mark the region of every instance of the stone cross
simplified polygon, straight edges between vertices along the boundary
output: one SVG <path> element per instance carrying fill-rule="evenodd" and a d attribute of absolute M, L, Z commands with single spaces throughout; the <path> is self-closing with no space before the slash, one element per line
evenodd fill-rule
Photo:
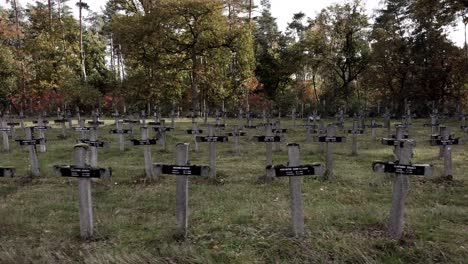
<path fill-rule="evenodd" d="M 282 137 L 284 133 L 287 133 L 287 129 L 281 129 L 281 124 L 279 119 L 273 124 L 272 133 L 276 136 Z M 281 151 L 281 142 L 275 142 L 275 152 L 277 152 Z"/>
<path fill-rule="evenodd" d="M 378 124 L 377 124 L 375 119 L 372 119 L 371 122 L 371 124 L 366 126 L 366 127 L 371 129 L 371 134 L 372 138 L 374 138 L 375 140 L 376 134 L 376 128 L 382 128 L 382 125 Z"/>
<path fill-rule="evenodd" d="M 399 161 L 395 163 L 391 162 L 387 163 L 381 162 L 373 162 L 373 168 L 374 172 L 387 173 L 394 173 L 395 176 L 393 184 L 392 203 L 388 225 L 389 234 L 392 239 L 398 240 L 402 238 L 404 223 L 404 218 L 405 200 L 408 190 L 408 175 L 414 175 L 431 176 L 433 171 L 432 166 L 427 164 L 419 165 L 415 165 L 411 164 L 411 159 L 413 152 L 413 148 L 415 144 L 413 140 L 403 140 L 399 142 L 401 150 Z"/>
<path fill-rule="evenodd" d="M 351 134 L 352 136 L 352 155 L 355 156 L 357 155 L 358 141 L 358 135 L 360 135 L 364 134 L 364 130 L 360 128 L 359 127 L 359 122 L 358 120 L 354 120 L 353 124 L 353 128 L 350 130 L 348 130 L 348 134 Z"/>
<path fill-rule="evenodd" d="M 78 193 L 79 207 L 80 229 L 80 235 L 82 239 L 87 240 L 91 239 L 93 236 L 93 226 L 94 228 L 91 189 L 91 179 L 96 178 L 110 178 L 112 173 L 111 168 L 93 168 L 86 165 L 86 155 L 88 146 L 84 144 L 79 144 L 74 146 L 75 166 L 59 165 L 54 166 L 55 173 L 57 176 L 78 178 Z"/>
<path fill-rule="evenodd" d="M 246 134 L 245 132 L 240 130 L 239 127 L 240 126 L 235 126 L 235 128 L 233 132 L 225 134 L 228 136 L 233 137 L 234 137 L 234 152 L 236 156 L 240 156 L 240 149 L 239 138 L 242 136 L 246 136 Z"/>
<path fill-rule="evenodd" d="M 120 151 L 125 151 L 125 142 L 124 135 L 126 134 L 130 134 L 133 132 L 129 129 L 124 129 L 123 126 L 123 121 L 119 120 L 116 123 L 116 129 L 114 129 L 110 130 L 110 133 L 119 135 L 119 143 Z"/>
<path fill-rule="evenodd" d="M 33 127 L 27 127 L 23 130 L 25 131 L 26 139 L 22 140 L 15 140 L 22 146 L 28 146 L 29 148 L 29 157 L 31 168 L 31 176 L 37 177 L 40 176 L 39 165 L 36 149 L 36 145 L 41 143 L 41 142 L 46 140 L 42 138 L 38 139 L 33 138 Z"/>
<path fill-rule="evenodd" d="M 314 138 L 315 143 L 316 142 L 322 142 L 326 144 L 326 166 L 325 175 L 326 179 L 331 180 L 335 180 L 335 177 L 333 171 L 333 144 L 338 143 L 342 143 L 346 142 L 346 138 L 344 137 L 337 137 L 336 134 L 336 128 L 337 128 L 334 124 L 330 124 L 327 128 L 326 136 L 318 136 Z"/>
<path fill-rule="evenodd" d="M 214 126 L 211 125 L 208 127 L 209 131 L 209 135 L 207 136 L 198 136 L 196 137 L 196 141 L 206 143 L 210 144 L 209 145 L 210 169 L 210 178 L 215 179 L 216 177 L 216 143 L 224 143 L 228 142 L 228 137 L 224 136 L 215 136 L 214 133 Z"/>
<path fill-rule="evenodd" d="M 173 131 L 174 130 L 170 127 L 166 127 L 165 124 L 165 120 L 161 120 L 161 125 L 153 128 L 155 132 L 159 135 L 160 135 L 159 141 L 162 146 L 162 150 L 166 150 L 166 141 L 167 143 L 166 136 L 167 132 Z"/>
<path fill-rule="evenodd" d="M 154 173 L 151 155 L 151 151 L 150 146 L 152 145 L 156 145 L 157 143 L 157 139 L 149 139 L 148 134 L 148 127 L 141 127 L 141 140 L 131 139 L 133 140 L 131 140 L 134 146 L 143 146 L 144 154 L 144 159 L 145 173 L 146 179 L 153 179 L 157 178 Z"/>
<path fill-rule="evenodd" d="M 299 144 L 288 144 L 287 148 L 288 152 L 288 158 L 289 160 L 287 166 L 281 165 L 273 167 L 271 166 L 267 167 L 268 173 L 266 173 L 278 177 L 289 177 L 290 204 L 292 221 L 292 230 L 295 237 L 302 238 L 304 235 L 304 217 L 301 186 L 301 177 L 313 175 L 323 175 L 323 166 L 319 164 L 305 165 L 300 165 Z"/>
<path fill-rule="evenodd" d="M 44 132 L 51 128 L 50 126 L 46 126 L 47 123 L 48 125 L 48 121 L 47 120 L 43 120 L 42 116 L 40 115 L 38 119 L 38 120 L 32 122 L 38 125 L 33 127 L 34 131 L 38 131 L 40 140 L 41 139 L 45 139 L 44 140 L 40 142 L 39 151 L 39 152 L 43 153 L 47 151 L 45 136 Z"/>
<path fill-rule="evenodd" d="M 155 171 L 157 176 L 162 174 L 175 175 L 176 177 L 176 228 L 177 226 L 176 236 L 183 238 L 187 237 L 188 223 L 188 214 L 189 216 L 188 207 L 188 176 L 208 176 L 210 172 L 210 166 L 188 166 L 188 154 L 189 144 L 185 143 L 176 144 L 176 165 L 171 165 L 155 164 Z"/>
<path fill-rule="evenodd" d="M 452 168 L 452 145 L 459 145 L 464 144 L 460 138 L 454 138 L 451 134 L 451 129 L 445 126 L 440 126 L 440 136 L 436 138 L 432 138 L 430 142 L 431 146 L 440 146 L 443 155 L 444 161 L 444 168 L 443 177 L 447 179 L 453 179 Z"/>
<path fill-rule="evenodd" d="M 90 135 L 89 140 L 85 139 L 81 139 L 80 142 L 89 146 L 88 151 L 90 159 L 90 166 L 94 168 L 98 167 L 98 154 L 97 149 L 100 148 L 107 146 L 107 143 L 100 141 L 98 141 L 98 136 L 97 129 L 98 128 L 94 127 L 90 129 Z"/>
<path fill-rule="evenodd" d="M 69 121 L 65 116 L 65 113 L 61 112 L 58 112 L 58 119 L 54 120 L 55 125 L 56 124 L 60 124 L 62 132 L 59 138 L 63 139 L 67 139 L 68 138 L 67 133 L 66 123 Z"/>
<path fill-rule="evenodd" d="M 0 128 L 1 134 L 2 132 L 3 144 L 3 151 L 8 152 L 10 151 L 9 139 L 8 132 L 10 132 L 12 128 L 7 126 L 7 122 L 3 116 L 1 120 Z"/>
<path fill-rule="evenodd" d="M 266 143 L 266 167 L 271 167 L 273 163 L 272 158 L 273 160 L 273 156 L 272 147 L 273 147 L 272 143 L 277 142 L 281 142 L 282 138 L 279 136 L 274 136 L 272 132 L 271 125 L 272 124 L 267 124 L 266 127 L 266 135 L 264 136 L 256 136 L 254 137 L 255 141 L 260 142 Z M 266 182 L 270 182 L 274 179 L 274 175 L 269 175 L 267 170 L 266 178 Z"/>

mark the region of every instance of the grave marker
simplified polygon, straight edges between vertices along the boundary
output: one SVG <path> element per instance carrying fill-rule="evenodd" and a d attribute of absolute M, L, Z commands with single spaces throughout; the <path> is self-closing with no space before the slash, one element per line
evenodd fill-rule
<path fill-rule="evenodd" d="M 326 144 L 326 166 L 325 175 L 328 180 L 335 180 L 335 177 L 333 171 L 333 144 L 338 143 L 342 143 L 346 142 L 346 138 L 344 137 L 337 137 L 336 134 L 336 126 L 332 124 L 330 124 L 327 128 L 326 136 L 318 136 L 314 138 L 315 142 L 322 142 Z"/>
<path fill-rule="evenodd" d="M 188 224 L 188 176 L 208 176 L 210 173 L 210 166 L 188 166 L 188 154 L 189 144 L 184 143 L 176 144 L 176 165 L 171 165 L 155 164 L 155 170 L 157 177 L 162 174 L 175 175 L 176 177 L 176 224 L 177 228 L 176 235 L 184 238 L 187 236 Z"/>
<path fill-rule="evenodd" d="M 452 168 L 452 145 L 459 145 L 463 144 L 462 140 L 458 138 L 453 138 L 451 135 L 451 131 L 448 127 L 442 126 L 440 128 L 440 138 L 435 138 L 430 141 L 431 146 L 439 146 L 442 150 L 444 161 L 444 168 L 443 177 L 449 179 L 453 179 Z"/>
<path fill-rule="evenodd" d="M 371 134 L 372 138 L 374 138 L 375 140 L 376 134 L 375 132 L 376 128 L 382 128 L 383 126 L 379 124 L 377 124 L 375 119 L 372 119 L 371 122 L 371 124 L 366 126 L 366 127 L 371 129 Z"/>
<path fill-rule="evenodd" d="M 300 165 L 299 144 L 288 144 L 287 148 L 288 150 L 288 157 L 289 161 L 287 166 L 282 165 L 273 167 L 267 167 L 268 174 L 278 177 L 289 177 L 290 203 L 292 222 L 292 230 L 295 237 L 303 238 L 304 234 L 304 218 L 302 197 L 301 184 L 301 177 L 306 176 L 323 174 L 323 166 L 319 164 L 305 165 Z"/>
<path fill-rule="evenodd" d="M 272 132 L 271 125 L 267 123 L 266 130 L 266 135 L 264 136 L 256 136 L 254 137 L 255 141 L 260 142 L 266 143 L 266 167 L 271 167 L 273 163 L 272 161 L 273 157 L 272 148 L 272 143 L 277 142 L 281 142 L 282 138 L 279 136 L 274 136 Z M 268 170 L 267 169 L 266 180 L 267 182 L 271 182 L 274 178 L 274 175 L 270 174 Z"/>
<path fill-rule="evenodd" d="M 373 162 L 373 168 L 374 172 L 387 173 L 394 173 L 395 176 L 393 184 L 392 203 L 388 225 L 390 237 L 397 240 L 401 239 L 403 233 L 404 221 L 405 198 L 408 191 L 408 175 L 432 176 L 432 165 L 425 164 L 421 165 L 411 165 L 411 159 L 413 152 L 413 148 L 415 145 L 414 141 L 410 140 L 403 140 L 399 142 L 401 149 L 399 160 L 399 162 L 395 163 Z"/>
<path fill-rule="evenodd" d="M 98 141 L 97 128 L 92 128 L 90 131 L 90 135 L 89 140 L 83 139 L 80 140 L 80 142 L 88 145 L 89 146 L 88 151 L 89 149 L 90 165 L 90 166 L 94 168 L 98 167 L 98 154 L 97 149 L 100 148 L 107 146 L 107 143 L 106 143 L 102 141 Z"/>
<path fill-rule="evenodd" d="M 214 179 L 215 177 L 216 179 L 216 150 L 215 143 L 224 143 L 228 142 L 228 137 L 224 136 L 214 136 L 214 128 L 213 126 L 209 126 L 209 135 L 207 136 L 197 136 L 196 139 L 197 142 L 209 143 L 209 147 L 210 167 L 210 178 Z"/>
<path fill-rule="evenodd" d="M 163 150 L 166 150 L 166 132 L 171 131 L 173 131 L 174 130 L 170 127 L 166 127 L 165 124 L 165 120 L 161 120 L 161 125 L 153 128 L 155 132 L 156 132 L 160 135 L 159 140 L 159 141 L 162 146 Z"/>
<path fill-rule="evenodd" d="M 40 176 L 39 166 L 37 154 L 35 146 L 43 141 L 45 141 L 46 140 L 42 138 L 38 139 L 33 138 L 33 128 L 31 127 L 27 127 L 23 130 L 25 131 L 26 139 L 22 140 L 16 140 L 20 146 L 28 146 L 29 148 L 29 157 L 31 168 L 31 175 L 35 177 Z"/>
<path fill-rule="evenodd" d="M 93 216 L 91 190 L 91 178 L 101 178 L 105 177 L 110 178 L 112 173 L 111 168 L 94 168 L 90 167 L 85 164 L 87 150 L 88 146 L 84 144 L 79 144 L 74 147 L 75 166 L 54 166 L 55 173 L 57 176 L 78 178 L 79 211 L 80 219 L 80 235 L 82 239 L 87 240 L 93 237 Z"/>
<path fill-rule="evenodd" d="M 141 127 L 141 140 L 131 139 L 133 140 L 131 140 L 134 146 L 143 146 L 144 152 L 144 157 L 145 175 L 147 179 L 151 179 L 155 178 L 155 176 L 153 168 L 151 154 L 150 145 L 156 145 L 157 143 L 157 139 L 148 139 L 148 128 L 146 127 Z"/>
<path fill-rule="evenodd" d="M 235 126 L 234 132 L 227 133 L 226 135 L 232 137 L 234 137 L 234 152 L 236 156 L 239 156 L 240 154 L 240 149 L 239 138 L 242 136 L 246 136 L 247 134 L 239 129 L 239 126 Z"/>
<path fill-rule="evenodd" d="M 33 127 L 34 131 L 38 131 L 39 135 L 39 138 L 44 139 L 45 139 L 45 136 L 44 131 L 46 131 L 52 127 L 45 125 L 49 123 L 47 120 L 43 120 L 42 116 L 39 116 L 38 120 L 37 121 L 33 121 L 34 124 L 36 124 L 38 125 Z M 46 142 L 45 140 L 44 140 L 40 142 L 39 148 L 39 152 L 44 153 L 47 151 Z"/>
<path fill-rule="evenodd" d="M 353 156 L 357 155 L 358 141 L 358 135 L 360 135 L 364 134 L 364 130 L 360 128 L 359 127 L 358 120 L 354 120 L 353 124 L 353 128 L 350 130 L 348 130 L 348 134 L 351 134 L 352 136 L 352 154 Z"/>
<path fill-rule="evenodd" d="M 0 129 L 1 133 L 2 131 L 3 145 L 3 151 L 9 152 L 10 151 L 9 140 L 8 132 L 12 131 L 11 130 L 11 128 L 7 126 L 7 123 L 4 117 L 2 117 Z"/>
<path fill-rule="evenodd" d="M 119 135 L 119 147 L 121 152 L 125 151 L 125 142 L 124 135 L 126 134 L 130 134 L 133 132 L 129 129 L 123 129 L 123 121 L 118 120 L 116 124 L 116 129 L 114 129 L 110 130 L 110 133 Z"/>

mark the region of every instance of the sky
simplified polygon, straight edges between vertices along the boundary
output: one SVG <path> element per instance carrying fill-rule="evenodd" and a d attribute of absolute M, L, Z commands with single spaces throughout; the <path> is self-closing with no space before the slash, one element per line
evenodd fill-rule
<path fill-rule="evenodd" d="M 309 17 L 313 17 L 324 8 L 330 5 L 345 2 L 345 0 L 270 0 L 271 4 L 271 9 L 272 15 L 277 18 L 277 22 L 280 30 L 284 31 L 287 25 L 288 21 L 290 21 L 294 13 L 303 12 Z M 462 47 L 464 42 L 464 24 L 460 21 L 457 26 L 458 27 L 449 30 L 449 36 L 451 40 L 455 42 L 458 46 Z M 383 0 L 363 0 L 366 11 L 369 16 L 371 16 L 373 10 L 378 8 Z M 94 12 L 98 12 L 103 8 L 107 0 L 85 0 Z M 34 2 L 34 0 L 16 0 L 23 5 L 29 2 Z M 0 6 L 5 6 L 5 0 L 0 0 Z M 68 3 L 71 5 L 75 2 L 79 0 L 72 0 Z M 254 0 L 257 5 L 260 5 L 260 0 Z M 72 9 L 77 13 L 77 8 L 72 5 Z M 42 0 L 43 3 L 48 1 Z"/>

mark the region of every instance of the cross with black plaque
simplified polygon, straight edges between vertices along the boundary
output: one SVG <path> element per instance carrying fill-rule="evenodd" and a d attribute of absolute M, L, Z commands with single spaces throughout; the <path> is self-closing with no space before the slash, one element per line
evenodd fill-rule
<path fill-rule="evenodd" d="M 8 152 L 10 151 L 9 140 L 8 132 L 12 131 L 11 130 L 11 128 L 7 126 L 7 123 L 4 117 L 2 117 L 1 123 L 0 130 L 2 134 L 3 142 L 3 151 Z"/>
<path fill-rule="evenodd" d="M 292 108 L 291 113 L 291 120 L 292 118 L 291 125 L 292 127 L 290 128 L 295 129 L 296 127 L 296 119 L 297 115 L 296 108 Z"/>
<path fill-rule="evenodd" d="M 405 135 L 404 130 L 404 126 L 400 124 L 396 124 L 396 134 L 390 138 L 382 138 L 381 143 L 384 145 L 390 146 L 394 146 L 394 154 L 396 158 L 396 160 L 400 160 L 400 156 L 401 146 L 400 148 L 401 142 L 402 142 L 407 139 L 408 139 L 409 136 Z"/>
<path fill-rule="evenodd" d="M 431 139 L 430 143 L 432 147 L 433 146 L 439 146 L 442 150 L 444 161 L 444 168 L 443 177 L 447 179 L 453 179 L 452 168 L 452 145 L 460 145 L 464 142 L 459 138 L 454 138 L 451 134 L 451 129 L 445 126 L 440 126 L 440 137 Z"/>
<path fill-rule="evenodd" d="M 96 111 L 92 111 L 92 121 L 88 121 L 88 124 L 91 125 L 92 125 L 92 127 L 97 129 L 99 126 L 104 125 L 104 123 L 103 121 L 99 121 L 99 113 L 96 109 Z"/>
<path fill-rule="evenodd" d="M 392 239 L 399 240 L 402 236 L 404 224 L 404 218 L 405 200 L 408 190 L 408 176 L 410 175 L 431 176 L 433 171 L 432 165 L 426 164 L 419 165 L 415 164 L 411 164 L 411 158 L 413 154 L 413 149 L 416 143 L 412 140 L 401 140 L 398 144 L 400 145 L 401 149 L 399 161 L 395 162 L 373 162 L 373 171 L 380 173 L 391 173 L 396 175 L 393 182 L 392 205 L 388 224 L 389 234 Z"/>
<path fill-rule="evenodd" d="M 56 124 L 60 124 L 62 130 L 62 134 L 59 137 L 59 138 L 64 139 L 68 138 L 66 131 L 66 124 L 69 120 L 61 113 L 63 112 L 58 112 L 58 119 L 54 120 L 55 125 Z"/>
<path fill-rule="evenodd" d="M 343 127 L 344 125 L 344 113 L 343 109 L 340 108 L 338 112 L 335 116 L 336 120 L 335 125 L 339 127 Z"/>
<path fill-rule="evenodd" d="M 157 176 L 164 174 L 176 176 L 176 225 L 177 227 L 176 236 L 183 238 L 187 237 L 188 223 L 188 176 L 208 176 L 210 173 L 210 166 L 204 166 L 188 165 L 188 154 L 189 144 L 185 143 L 176 144 L 176 165 L 154 164 L 154 169 Z"/>
<path fill-rule="evenodd" d="M 80 235 L 82 239 L 87 240 L 93 237 L 93 212 L 92 207 L 91 184 L 91 178 L 110 178 L 112 174 L 111 168 L 96 168 L 90 167 L 85 164 L 87 150 L 88 146 L 84 144 L 79 144 L 74 146 L 74 154 L 75 164 L 74 166 L 64 165 L 58 165 L 54 166 L 55 174 L 57 176 L 78 178 L 78 190 L 80 227 Z"/>
<path fill-rule="evenodd" d="M 120 115 L 117 109 L 115 109 L 113 113 L 111 115 L 114 119 L 114 125 L 116 125 L 116 127 L 118 122 L 120 119 Z"/>
<path fill-rule="evenodd" d="M 323 166 L 320 164 L 300 165 L 300 161 L 299 144 L 288 144 L 287 146 L 289 162 L 287 166 L 281 165 L 272 167 L 272 166 L 267 167 L 267 174 L 273 175 L 276 177 L 289 177 L 290 203 L 292 222 L 292 230 L 295 237 L 303 238 L 304 234 L 304 217 L 301 186 L 301 178 L 305 176 L 323 175 Z"/>
<path fill-rule="evenodd" d="M 123 122 L 124 124 L 128 124 L 129 129 L 131 130 L 131 134 L 133 134 L 134 125 L 139 124 L 140 124 L 140 120 L 135 120 L 131 114 L 130 116 L 127 117 L 129 118 L 124 119 Z"/>
<path fill-rule="evenodd" d="M 45 139 L 45 133 L 43 133 L 51 128 L 52 127 L 45 125 L 49 123 L 49 121 L 43 119 L 40 115 L 37 121 L 33 121 L 34 124 L 38 124 L 35 126 L 33 126 L 34 131 L 38 131 L 39 135 L 39 138 L 44 139 Z M 45 140 L 44 140 L 40 142 L 39 147 L 39 152 L 44 153 L 47 151 L 46 142 Z"/>
<path fill-rule="evenodd" d="M 352 155 L 355 156 L 357 155 L 358 143 L 358 135 L 360 135 L 364 134 L 364 130 L 360 128 L 359 127 L 358 120 L 354 120 L 353 123 L 353 128 L 349 130 L 348 129 L 348 134 L 351 134 L 352 136 Z"/>
<path fill-rule="evenodd" d="M 335 177 L 333 171 L 333 144 L 338 143 L 342 143 L 346 142 L 346 138 L 344 137 L 337 137 L 336 134 L 336 129 L 337 127 L 333 124 L 329 124 L 327 128 L 326 136 L 320 136 L 314 137 L 314 141 L 317 142 L 325 143 L 326 145 L 326 166 L 325 175 L 326 179 L 331 180 L 335 180 Z"/>
<path fill-rule="evenodd" d="M 159 141 L 162 146 L 163 150 L 166 150 L 167 134 L 167 132 L 169 132 L 173 131 L 173 128 L 165 126 L 165 120 L 161 120 L 161 125 L 153 128 L 156 133 L 157 133 L 159 140 Z"/>
<path fill-rule="evenodd" d="M 31 175 L 36 177 L 40 176 L 38 159 L 35 145 L 42 143 L 41 142 L 46 140 L 41 138 L 37 139 L 33 138 L 33 128 L 31 127 L 27 127 L 23 130 L 25 131 L 26 139 L 22 140 L 16 140 L 20 146 L 28 146 L 29 148 L 29 158 L 31 166 Z"/>
<path fill-rule="evenodd" d="M 311 119 L 309 118 L 308 117 L 306 123 L 301 126 L 306 128 L 306 143 L 310 143 L 311 137 L 311 131 L 317 128 L 317 124 L 316 126 L 315 122 L 311 123 Z"/>
<path fill-rule="evenodd" d="M 387 106 L 385 109 L 385 111 L 382 117 L 383 117 L 384 121 L 384 128 L 387 128 L 387 134 L 390 134 L 391 128 L 391 115 L 390 111 Z"/>
<path fill-rule="evenodd" d="M 249 114 L 251 113 L 247 112 L 247 125 L 244 126 L 245 129 L 255 129 L 258 127 L 254 125 L 253 124 L 253 117 Z"/>
<path fill-rule="evenodd" d="M 20 110 L 20 112 L 18 118 L 20 121 L 20 125 L 21 129 L 24 129 L 25 128 L 24 121 L 25 118 L 23 110 Z"/>
<path fill-rule="evenodd" d="M 278 136 L 273 135 L 272 131 L 271 126 L 270 124 L 267 124 L 266 129 L 266 135 L 264 136 L 254 136 L 254 140 L 258 142 L 261 142 L 266 143 L 266 167 L 271 167 L 273 162 L 272 160 L 273 158 L 272 146 L 273 147 L 272 143 L 277 142 L 281 142 L 282 138 Z M 268 170 L 266 176 L 266 181 L 269 182 L 273 181 L 274 177 L 274 175 L 268 174 Z"/>
<path fill-rule="evenodd" d="M 156 145 L 157 143 L 157 139 L 148 139 L 148 127 L 141 127 L 141 140 L 133 139 L 131 140 L 134 146 L 143 146 L 144 150 L 145 175 L 147 179 L 154 179 L 155 177 L 152 162 L 150 146 L 152 145 Z"/>
<path fill-rule="evenodd" d="M 228 137 L 224 136 L 215 136 L 214 133 L 214 127 L 210 125 L 209 128 L 209 135 L 207 136 L 197 136 L 196 138 L 196 142 L 209 143 L 209 147 L 210 167 L 210 178 L 214 179 L 215 177 L 216 179 L 216 152 L 215 143 L 227 143 L 228 141 Z"/>
<path fill-rule="evenodd" d="M 16 129 L 15 127 L 20 125 L 22 123 L 18 122 L 15 122 L 13 117 L 11 116 L 8 122 L 7 121 L 7 126 L 9 126 L 10 130 L 10 135 L 12 140 L 15 140 L 16 138 Z"/>
<path fill-rule="evenodd" d="M 439 128 L 440 124 L 438 118 L 438 113 L 436 109 L 430 116 L 430 123 L 428 123 L 424 124 L 424 127 L 430 127 L 431 129 L 431 135 L 436 134 Z"/>
<path fill-rule="evenodd" d="M 282 129 L 281 126 L 281 122 L 279 118 L 273 125 L 272 131 L 273 135 L 281 137 L 283 137 L 283 134 L 286 133 L 287 133 L 287 129 Z M 281 150 L 281 142 L 275 142 L 275 152 L 280 152 Z"/>
<path fill-rule="evenodd" d="M 234 137 L 234 152 L 236 156 L 240 156 L 240 149 L 239 138 L 242 136 L 246 136 L 247 134 L 239 129 L 239 126 L 235 126 L 235 128 L 233 132 L 227 133 L 225 134 L 230 137 Z"/>
<path fill-rule="evenodd" d="M 225 123 L 221 123 L 221 119 L 222 115 L 217 109 L 215 116 L 215 122 L 216 122 L 214 126 L 215 126 L 217 130 L 217 134 L 219 135 L 221 134 L 221 130 L 225 128 L 226 126 L 226 124 Z"/>
<path fill-rule="evenodd" d="M 411 128 L 412 124 L 412 113 L 410 108 L 410 104 L 408 103 L 406 107 L 405 115 L 403 115 L 402 120 L 403 125 L 406 130 L 409 130 Z"/>
<path fill-rule="evenodd" d="M 99 148 L 103 148 L 107 146 L 107 143 L 98 140 L 97 128 L 92 128 L 90 131 L 90 135 L 89 140 L 85 139 L 81 139 L 80 142 L 88 145 L 89 147 L 90 166 L 93 167 L 98 167 L 98 154 L 97 149 Z"/>
<path fill-rule="evenodd" d="M 123 126 L 123 121 L 119 120 L 117 120 L 116 125 L 116 129 L 114 129 L 110 130 L 110 133 L 119 135 L 119 147 L 121 152 L 125 151 L 125 142 L 124 135 L 126 134 L 130 134 L 131 136 L 132 131 L 129 129 L 124 129 Z"/>
<path fill-rule="evenodd" d="M 186 133 L 190 135 L 192 135 L 192 137 L 194 144 L 194 151 L 197 152 L 199 151 L 199 147 L 198 143 L 196 139 L 196 136 L 202 134 L 203 132 L 203 130 L 199 130 L 197 126 L 197 122 L 192 122 L 192 129 L 186 130 Z"/>
<path fill-rule="evenodd" d="M 371 129 L 371 134 L 372 138 L 374 138 L 375 140 L 376 134 L 376 128 L 382 128 L 383 126 L 379 124 L 377 124 L 375 119 L 372 119 L 370 125 L 366 125 L 366 127 Z"/>

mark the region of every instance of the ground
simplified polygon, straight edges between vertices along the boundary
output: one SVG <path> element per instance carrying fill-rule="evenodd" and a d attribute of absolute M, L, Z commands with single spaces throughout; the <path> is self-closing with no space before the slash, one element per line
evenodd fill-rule
<path fill-rule="evenodd" d="M 241 140 L 241 157 L 233 156 L 233 141 L 217 144 L 217 165 L 218 179 L 214 181 L 194 177 L 189 180 L 189 237 L 185 240 L 175 239 L 175 176 L 164 176 L 161 180 L 153 182 L 143 180 L 143 149 L 128 144 L 124 154 L 119 151 L 118 136 L 109 134 L 113 121 L 106 119 L 106 126 L 101 129 L 100 139 L 111 143 L 109 148 L 99 149 L 99 165 L 113 168 L 113 180 L 94 182 L 92 187 L 95 227 L 95 237 L 89 241 L 80 241 L 76 179 L 53 176 L 53 165 L 72 164 L 73 148 L 79 133 L 69 132 L 72 136 L 69 140 L 59 140 L 60 128 L 47 133 L 48 153 L 39 153 L 41 176 L 30 181 L 27 177 L 29 164 L 27 149 L 11 142 L 11 153 L 1 153 L 1 166 L 16 166 L 18 177 L 14 179 L 0 178 L 0 263 L 276 263 L 432 263 L 439 262 L 462 263 L 468 259 L 468 146 L 453 146 L 454 181 L 442 181 L 438 178 L 442 173 L 443 161 L 438 158 L 438 148 L 428 144 L 429 129 L 422 126 L 427 120 L 416 120 L 411 135 L 417 142 L 413 162 L 435 164 L 435 174 L 433 178 L 411 177 L 406 204 L 405 237 L 400 241 L 392 241 L 387 237 L 386 222 L 389 212 L 392 186 L 391 180 L 384 175 L 372 173 L 371 165 L 374 160 L 389 161 L 393 160 L 391 147 L 381 145 L 379 139 L 386 134 L 386 130 L 378 129 L 378 139 L 372 139 L 370 133 L 359 137 L 359 156 L 351 156 L 351 142 L 335 145 L 335 182 L 328 182 L 310 177 L 304 178 L 302 186 L 306 235 L 302 241 L 291 237 L 288 180 L 283 177 L 271 184 L 263 184 L 257 179 L 265 174 L 265 147 L 263 143 L 248 142 L 245 138 Z M 301 164 L 324 162 L 325 158 L 319 151 L 316 143 L 305 144 L 305 129 L 299 127 L 287 133 L 281 152 L 274 153 L 274 164 L 287 164 L 286 143 L 299 143 L 301 147 Z M 162 151 L 160 146 L 151 146 L 153 163 L 175 163 L 174 147 L 177 142 L 192 142 L 184 130 L 190 128 L 190 119 L 181 119 L 176 122 L 176 132 L 168 137 L 168 151 Z M 190 164 L 208 164 L 208 146 L 200 143 L 200 153 L 189 151 Z M 290 128 L 291 124 L 288 119 L 282 119 L 283 128 Z M 458 122 L 450 121 L 449 126 L 458 127 Z M 238 120 L 230 119 L 227 124 L 234 125 Z M 460 136 L 464 135 L 457 129 L 453 129 Z M 17 138 L 24 134 L 18 130 Z M 139 138 L 138 129 L 134 137 Z"/>

